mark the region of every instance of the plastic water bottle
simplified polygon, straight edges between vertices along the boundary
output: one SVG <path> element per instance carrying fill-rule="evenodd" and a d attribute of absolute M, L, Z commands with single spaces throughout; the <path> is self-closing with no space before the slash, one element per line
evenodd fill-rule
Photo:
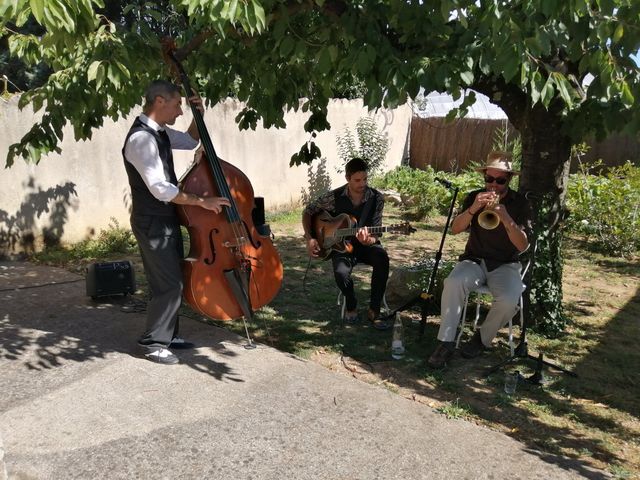
<path fill-rule="evenodd" d="M 517 385 L 520 374 L 519 371 L 515 371 L 515 373 L 505 373 L 505 381 L 504 390 L 507 395 L 514 395 L 516 390 Z"/>
<path fill-rule="evenodd" d="M 404 357 L 405 350 L 403 340 L 403 325 L 399 313 L 396 313 L 393 327 L 392 346 L 391 345 L 392 353 L 392 358 L 398 360 Z"/>

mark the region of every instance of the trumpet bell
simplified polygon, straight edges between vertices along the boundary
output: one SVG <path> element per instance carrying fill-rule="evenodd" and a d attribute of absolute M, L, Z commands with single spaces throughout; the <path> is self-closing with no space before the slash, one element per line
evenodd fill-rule
<path fill-rule="evenodd" d="M 478 216 L 478 224 L 483 228 L 489 230 L 495 229 L 500 224 L 500 220 L 498 215 L 494 211 L 485 209 Z"/>

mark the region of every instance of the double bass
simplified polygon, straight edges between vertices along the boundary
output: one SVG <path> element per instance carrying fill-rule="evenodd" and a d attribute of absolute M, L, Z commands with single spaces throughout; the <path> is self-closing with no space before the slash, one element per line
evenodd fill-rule
<path fill-rule="evenodd" d="M 241 317 L 251 319 L 254 311 L 269 303 L 279 291 L 283 276 L 283 267 L 278 253 L 266 229 L 260 229 L 253 223 L 256 206 L 253 188 L 249 180 L 242 171 L 217 156 L 200 111 L 190 103 L 191 110 L 200 136 L 203 153 L 199 162 L 195 162 L 179 181 L 181 190 L 201 196 L 216 196 L 228 198 L 230 205 L 217 214 L 197 206 L 177 205 L 180 222 L 188 230 L 191 248 L 183 261 L 184 299 L 195 310 L 215 320 L 229 320 Z M 186 73 L 174 54 L 175 47 L 165 43 L 165 56 L 169 58 L 178 73 L 187 98 L 193 95 Z"/>

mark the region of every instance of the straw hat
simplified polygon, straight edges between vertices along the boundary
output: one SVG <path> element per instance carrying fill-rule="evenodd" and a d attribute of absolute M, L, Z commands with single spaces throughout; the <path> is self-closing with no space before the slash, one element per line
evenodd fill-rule
<path fill-rule="evenodd" d="M 488 154 L 487 159 L 485 166 L 476 169 L 477 171 L 484 172 L 489 168 L 495 169 L 511 173 L 513 175 L 519 175 L 521 171 L 514 171 L 512 168 L 512 156 L 510 153 L 502 151 L 493 151 Z"/>

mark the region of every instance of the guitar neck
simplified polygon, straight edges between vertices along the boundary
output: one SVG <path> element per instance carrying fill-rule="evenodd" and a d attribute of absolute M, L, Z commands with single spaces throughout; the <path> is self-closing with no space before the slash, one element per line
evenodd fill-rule
<path fill-rule="evenodd" d="M 335 235 L 336 238 L 340 239 L 351 236 L 355 236 L 357 232 L 361 227 L 351 228 L 337 229 Z M 389 227 L 383 226 L 377 226 L 373 227 L 367 227 L 369 234 L 375 234 L 387 232 L 389 229 Z"/>

